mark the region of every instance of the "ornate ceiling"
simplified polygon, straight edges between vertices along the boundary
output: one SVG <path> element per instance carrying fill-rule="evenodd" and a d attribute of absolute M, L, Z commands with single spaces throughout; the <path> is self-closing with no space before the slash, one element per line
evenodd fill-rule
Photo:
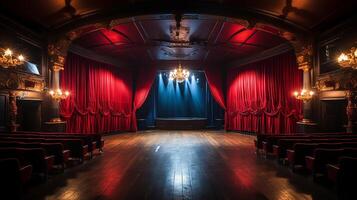
<path fill-rule="evenodd" d="M 324 23 L 333 21 L 345 14 L 349 14 L 353 13 L 356 6 L 356 1 L 352 0 L 343 0 L 345 1 L 332 0 L 250 0 L 169 0 L 100 0 L 10 0 L 0 2 L 0 9 L 2 14 L 15 19 L 29 26 L 48 29 L 61 27 L 73 23 L 79 23 L 88 19 L 100 19 L 109 16 L 114 16 L 118 17 L 148 14 L 170 13 L 175 10 L 179 10 L 183 12 L 206 14 L 226 15 L 241 17 L 247 17 L 252 19 L 281 22 L 304 29 L 312 29 Z"/>
<path fill-rule="evenodd" d="M 180 25 L 189 29 L 188 36 L 188 44 L 181 46 L 171 42 L 170 27 L 175 27 L 176 23 L 174 15 L 165 15 L 163 16 L 154 16 L 134 17 L 127 19 L 123 19 L 119 24 L 109 29 L 105 28 L 86 33 L 73 42 L 75 44 L 103 55 L 107 55 L 132 64 L 157 63 L 168 63 L 179 60 L 200 63 L 206 63 L 227 62 L 254 54 L 276 46 L 285 42 L 282 38 L 276 35 L 277 30 L 269 29 L 270 32 L 255 28 L 248 28 L 233 21 L 229 21 L 225 18 L 210 16 L 201 16 L 184 15 Z"/>
<path fill-rule="evenodd" d="M 353 14 L 357 1 L 351 0 L 340 1 L 336 0 L 277 0 L 273 1 L 261 0 L 133 0 L 17 0 L 0 1 L 0 16 L 11 19 L 19 23 L 35 32 L 50 35 L 64 35 L 70 31 L 83 26 L 96 23 L 108 24 L 108 28 L 103 27 L 89 30 L 74 41 L 75 44 L 98 53 L 135 65 L 146 63 L 171 63 L 179 60 L 197 64 L 208 63 L 220 63 L 242 58 L 276 46 L 286 41 L 277 36 L 282 34 L 281 30 L 286 30 L 291 33 L 297 34 L 301 37 L 332 25 Z M 175 25 L 175 17 L 177 13 L 183 13 L 182 26 L 189 28 L 188 37 L 189 45 L 179 47 L 171 45 L 172 37 L 170 31 L 171 27 Z M 113 26 L 109 25 L 113 20 L 117 22 Z M 272 28 L 277 26 L 280 30 Z M 245 21 L 245 24 L 238 21 Z"/>

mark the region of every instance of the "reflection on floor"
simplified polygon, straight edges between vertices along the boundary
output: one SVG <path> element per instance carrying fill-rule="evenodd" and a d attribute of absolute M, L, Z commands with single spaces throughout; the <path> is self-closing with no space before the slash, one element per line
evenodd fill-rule
<path fill-rule="evenodd" d="M 212 199 L 253 200 L 294 200 L 321 199 L 326 200 L 335 199 L 335 195 L 323 187 L 314 183 L 307 177 L 300 175 L 293 174 L 290 170 L 271 161 L 256 157 L 253 144 L 254 137 L 239 134 L 209 131 L 153 131 L 145 132 L 121 134 L 105 137 L 106 143 L 104 153 L 97 158 L 79 166 L 69 169 L 65 173 L 51 177 L 46 183 L 29 189 L 26 199 L 65 199 L 69 200 L 76 199 L 90 200 L 95 199 L 124 199 L 133 200 L 150 199 L 154 200 L 167 199 L 197 199 L 208 200 Z"/>

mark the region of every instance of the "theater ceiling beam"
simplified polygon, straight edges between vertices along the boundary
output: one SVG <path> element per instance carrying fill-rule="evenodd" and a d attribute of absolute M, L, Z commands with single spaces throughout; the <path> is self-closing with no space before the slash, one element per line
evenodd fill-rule
<path fill-rule="evenodd" d="M 307 28 L 280 17 L 264 11 L 248 8 L 243 8 L 236 4 L 205 3 L 193 1 L 163 1 L 159 3 L 145 2 L 138 3 L 124 4 L 118 8 L 113 8 L 109 10 L 102 10 L 75 18 L 62 24 L 59 24 L 51 28 L 51 35 L 60 35 L 76 29 L 80 27 L 95 23 L 100 23 L 104 21 L 112 21 L 110 20 L 136 16 L 149 15 L 160 15 L 172 14 L 174 11 L 182 13 L 190 13 L 193 17 L 196 13 L 197 16 L 203 14 L 221 16 L 244 20 L 248 22 L 247 27 L 253 27 L 257 24 L 264 24 L 273 26 L 285 31 L 291 32 L 301 36 L 309 32 Z"/>

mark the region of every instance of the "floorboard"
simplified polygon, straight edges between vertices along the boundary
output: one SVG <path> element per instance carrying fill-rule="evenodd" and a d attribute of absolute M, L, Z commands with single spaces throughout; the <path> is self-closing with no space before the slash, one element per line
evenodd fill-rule
<path fill-rule="evenodd" d="M 104 153 L 81 165 L 70 168 L 62 174 L 53 176 L 45 183 L 29 188 L 26 194 L 26 199 L 62 199 L 71 200 L 78 199 L 93 200 L 126 199 L 130 200 L 134 199 L 143 200 L 147 199 L 158 200 L 164 199 L 175 200 L 237 200 L 331 200 L 336 200 L 335 193 L 315 183 L 308 177 L 292 173 L 288 168 L 281 166 L 273 161 L 256 157 L 253 142 L 254 137 L 235 133 L 228 133 L 216 131 L 145 131 L 147 132 L 128 133 L 106 136 Z"/>

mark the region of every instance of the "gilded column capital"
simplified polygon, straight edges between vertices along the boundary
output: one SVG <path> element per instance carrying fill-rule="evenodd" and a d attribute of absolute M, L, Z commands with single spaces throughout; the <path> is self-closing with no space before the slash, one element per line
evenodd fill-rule
<path fill-rule="evenodd" d="M 297 60 L 298 68 L 306 72 L 310 70 L 312 67 L 312 58 L 313 54 L 312 45 L 304 45 L 306 46 L 301 46 L 295 47 L 296 56 Z"/>

